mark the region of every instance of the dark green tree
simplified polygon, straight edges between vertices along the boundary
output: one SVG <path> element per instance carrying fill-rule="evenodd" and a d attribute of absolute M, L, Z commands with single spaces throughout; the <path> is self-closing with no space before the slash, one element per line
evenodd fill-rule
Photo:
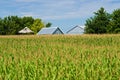
<path fill-rule="evenodd" d="M 115 9 L 111 15 L 111 20 L 109 25 L 109 29 L 108 32 L 111 33 L 120 33 L 120 9 L 116 9 L 116 11 Z"/>
<path fill-rule="evenodd" d="M 3 21 L 0 17 L 0 34 L 4 34 L 4 30 Z"/>
<path fill-rule="evenodd" d="M 21 26 L 25 27 L 29 27 L 33 24 L 34 20 L 34 18 L 30 17 L 24 17 L 22 18 L 22 22 Z"/>
<path fill-rule="evenodd" d="M 18 31 L 20 26 L 20 22 L 19 17 L 15 16 L 7 16 L 9 17 L 5 17 L 3 20 L 3 34 L 9 35 L 8 34 L 10 35 L 13 34 L 17 34 Z"/>
<path fill-rule="evenodd" d="M 86 22 L 85 27 L 86 25 L 85 29 L 85 33 L 89 33 L 98 34 L 107 33 L 107 28 L 110 21 L 110 16 L 105 10 L 102 6 L 97 12 L 94 12 L 95 16 L 90 18 L 91 19 L 87 19 Z"/>
<path fill-rule="evenodd" d="M 48 22 L 46 25 L 46 27 L 51 27 L 52 23 Z"/>

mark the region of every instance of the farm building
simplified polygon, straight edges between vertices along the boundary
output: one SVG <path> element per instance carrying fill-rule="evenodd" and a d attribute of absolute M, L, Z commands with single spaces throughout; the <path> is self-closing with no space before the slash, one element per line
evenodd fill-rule
<path fill-rule="evenodd" d="M 37 33 L 38 35 L 41 34 L 64 34 L 60 29 L 59 27 L 52 27 L 48 28 L 43 28 Z"/>
<path fill-rule="evenodd" d="M 84 28 L 81 28 L 83 27 L 77 25 L 77 26 L 74 27 L 65 33 L 69 34 L 83 34 L 84 32 Z"/>
<path fill-rule="evenodd" d="M 33 34 L 34 32 L 27 27 L 24 28 L 17 33 L 24 34 Z"/>

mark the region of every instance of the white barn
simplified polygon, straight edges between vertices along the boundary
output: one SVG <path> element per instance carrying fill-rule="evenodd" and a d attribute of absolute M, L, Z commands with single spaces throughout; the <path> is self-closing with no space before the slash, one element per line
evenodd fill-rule
<path fill-rule="evenodd" d="M 37 34 L 37 35 L 44 34 L 64 34 L 60 28 L 58 27 L 51 27 L 47 28 L 42 28 Z"/>
<path fill-rule="evenodd" d="M 17 33 L 24 34 L 33 34 L 34 32 L 27 27 L 24 28 Z"/>
<path fill-rule="evenodd" d="M 84 32 L 84 28 L 82 28 L 82 27 L 77 25 L 77 26 L 74 27 L 66 32 L 68 34 L 83 34 Z"/>

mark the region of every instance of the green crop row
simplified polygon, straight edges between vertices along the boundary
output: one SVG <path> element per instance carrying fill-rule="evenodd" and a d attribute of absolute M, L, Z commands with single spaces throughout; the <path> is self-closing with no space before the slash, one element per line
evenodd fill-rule
<path fill-rule="evenodd" d="M 120 35 L 79 35 L 75 36 L 69 35 L 56 35 L 32 36 L 28 36 L 22 35 L 24 36 L 0 36 L 0 80 L 119 80 L 120 78 Z"/>

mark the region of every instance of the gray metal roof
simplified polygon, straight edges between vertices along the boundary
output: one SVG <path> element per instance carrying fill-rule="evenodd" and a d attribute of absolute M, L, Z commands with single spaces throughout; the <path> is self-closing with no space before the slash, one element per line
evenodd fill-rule
<path fill-rule="evenodd" d="M 48 28 L 43 28 L 36 34 L 55 34 L 56 30 L 60 30 L 58 31 L 62 34 L 64 33 L 57 27 L 52 27 Z"/>
<path fill-rule="evenodd" d="M 77 25 L 77 26 L 74 27 L 65 33 L 69 34 L 83 34 L 84 32 L 84 28 L 81 28 L 83 27 Z"/>

